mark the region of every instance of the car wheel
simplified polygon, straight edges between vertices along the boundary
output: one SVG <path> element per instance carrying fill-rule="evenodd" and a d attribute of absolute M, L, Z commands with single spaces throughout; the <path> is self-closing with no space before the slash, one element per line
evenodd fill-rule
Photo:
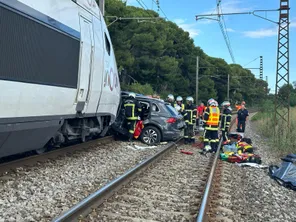
<path fill-rule="evenodd" d="M 144 128 L 142 132 L 141 137 L 142 142 L 148 145 L 153 145 L 159 143 L 161 138 L 161 134 L 159 130 L 155 127 L 151 126 L 148 126 Z"/>

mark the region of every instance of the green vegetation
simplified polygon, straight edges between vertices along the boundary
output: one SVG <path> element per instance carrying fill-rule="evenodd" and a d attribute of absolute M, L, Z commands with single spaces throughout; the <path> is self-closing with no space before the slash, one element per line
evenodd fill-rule
<path fill-rule="evenodd" d="M 193 40 L 189 37 L 189 33 L 181 29 L 173 22 L 161 20 L 150 21 L 126 20 L 119 20 L 108 27 L 111 37 L 115 53 L 118 66 L 121 71 L 120 80 L 124 89 L 139 89 L 139 85 L 129 86 L 135 79 L 142 85 L 149 84 L 157 94 L 166 97 L 168 93 L 185 97 L 190 95 L 195 97 L 196 58 L 198 55 L 200 59 L 199 82 L 199 98 L 205 102 L 211 97 L 217 99 L 220 103 L 227 97 L 227 75 L 230 74 L 230 97 L 232 102 L 245 100 L 249 106 L 260 103 L 266 99 L 267 95 L 267 85 L 265 81 L 258 79 L 248 70 L 243 68 L 239 65 L 234 64 L 228 65 L 223 59 L 210 57 L 199 47 L 194 45 Z M 156 12 L 126 5 L 122 0 L 106 0 L 106 16 L 129 17 L 144 17 L 159 16 Z M 112 22 L 114 18 L 106 17 L 107 25 Z M 150 92 L 150 87 L 146 86 L 145 90 L 136 92 Z"/>
<path fill-rule="evenodd" d="M 292 108 L 290 111 L 291 113 L 290 120 L 291 118 L 290 133 L 287 128 L 287 124 L 280 119 L 276 128 L 276 132 L 274 132 L 274 123 L 275 125 L 274 116 L 274 105 L 271 100 L 267 100 L 262 106 L 261 110 L 254 116 L 253 115 L 252 121 L 255 121 L 259 132 L 261 134 L 269 139 L 270 143 L 271 150 L 277 152 L 279 156 L 285 155 L 288 153 L 296 153 L 296 139 L 295 141 L 296 135 L 296 108 Z"/>
<path fill-rule="evenodd" d="M 154 92 L 152 86 L 149 84 L 145 84 L 143 85 L 139 83 L 132 83 L 131 85 L 125 84 L 121 84 L 121 88 L 122 90 L 135 92 L 146 95 L 152 95 Z"/>

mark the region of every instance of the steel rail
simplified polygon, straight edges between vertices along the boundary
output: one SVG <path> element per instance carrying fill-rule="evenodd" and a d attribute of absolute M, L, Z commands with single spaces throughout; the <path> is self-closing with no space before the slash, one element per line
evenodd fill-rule
<path fill-rule="evenodd" d="M 215 174 L 215 173 L 217 166 L 218 160 L 220 153 L 221 145 L 222 147 L 223 138 L 221 138 L 219 142 L 218 149 L 215 155 L 212 166 L 207 182 L 204 192 L 201 204 L 199 210 L 198 215 L 196 219 L 196 222 L 200 222 L 209 221 L 208 215 L 207 215 L 210 199 L 211 192 L 212 190 L 213 181 Z M 236 116 L 237 112 L 234 112 L 232 113 L 234 117 L 231 122 L 229 129 L 229 132 L 234 124 L 235 124 L 236 120 Z M 252 110 L 252 112 L 256 112 L 254 111 Z"/>
<path fill-rule="evenodd" d="M 204 218 L 208 215 L 206 215 L 209 201 L 210 194 L 216 169 L 218 160 L 220 154 L 219 150 L 220 150 L 222 144 L 223 138 L 221 138 L 219 142 L 218 150 L 217 151 L 214 158 L 212 166 L 207 182 L 202 200 L 200 207 L 198 216 L 196 221 L 198 222 L 202 222 L 206 220 L 204 219 L 208 220 L 208 218 Z"/>
<path fill-rule="evenodd" d="M 99 143 L 112 141 L 114 140 L 113 136 L 108 136 L 104 137 L 93 140 L 86 142 L 73 145 L 64 147 L 40 154 L 38 156 L 38 154 L 18 159 L 0 164 L 0 174 L 19 167 L 30 166 L 34 165 L 38 162 L 44 162 L 48 160 L 49 159 L 55 158 L 59 156 L 65 155 L 69 153 L 73 153 L 76 151 L 86 149 Z"/>
<path fill-rule="evenodd" d="M 162 157 L 169 151 L 174 147 L 177 146 L 177 143 L 181 142 L 183 138 L 181 138 L 175 142 L 170 143 L 165 147 L 154 155 L 141 163 L 138 164 L 133 168 L 124 173 L 124 174 L 113 180 L 103 187 L 90 195 L 74 206 L 64 213 L 58 217 L 52 220 L 53 222 L 72 221 L 78 221 L 80 216 L 85 216 L 90 213 L 92 208 L 97 207 L 103 203 L 107 199 L 110 197 L 123 186 L 126 184 L 143 171 Z"/>

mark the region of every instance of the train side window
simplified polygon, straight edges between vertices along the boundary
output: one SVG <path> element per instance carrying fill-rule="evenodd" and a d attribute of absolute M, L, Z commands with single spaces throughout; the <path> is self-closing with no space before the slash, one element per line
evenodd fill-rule
<path fill-rule="evenodd" d="M 109 57 L 110 55 L 110 51 L 111 49 L 109 40 L 105 32 L 105 41 L 106 49 L 108 53 Z"/>

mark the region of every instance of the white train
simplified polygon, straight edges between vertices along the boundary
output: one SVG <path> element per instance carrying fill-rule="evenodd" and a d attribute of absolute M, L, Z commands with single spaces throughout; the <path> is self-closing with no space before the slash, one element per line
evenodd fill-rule
<path fill-rule="evenodd" d="M 89 137 L 105 135 L 109 126 L 115 120 L 120 98 L 120 87 L 116 62 L 111 40 L 102 13 L 95 0 L 0 0 L 0 150 L 0 157 L 6 156 L 32 150 L 42 151 L 48 147 L 59 145 L 78 139 L 83 141 Z"/>

